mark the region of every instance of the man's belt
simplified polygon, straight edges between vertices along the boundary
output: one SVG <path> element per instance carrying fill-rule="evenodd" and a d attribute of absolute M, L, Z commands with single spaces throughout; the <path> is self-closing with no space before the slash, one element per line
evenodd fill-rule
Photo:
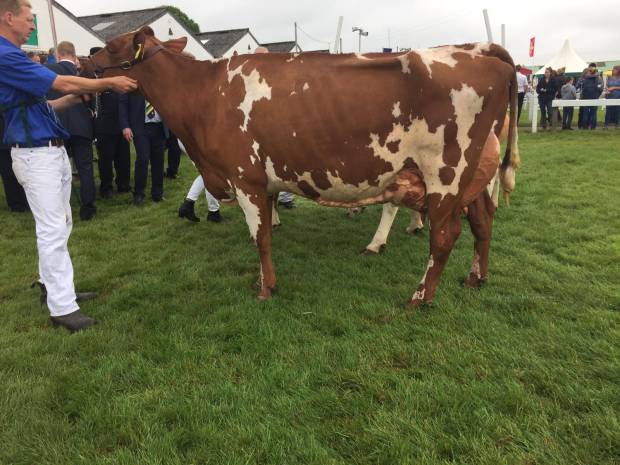
<path fill-rule="evenodd" d="M 61 138 L 53 138 L 49 140 L 42 142 L 36 142 L 30 145 L 26 144 L 12 144 L 11 147 L 14 148 L 29 148 L 52 147 L 64 147 L 64 140 Z"/>

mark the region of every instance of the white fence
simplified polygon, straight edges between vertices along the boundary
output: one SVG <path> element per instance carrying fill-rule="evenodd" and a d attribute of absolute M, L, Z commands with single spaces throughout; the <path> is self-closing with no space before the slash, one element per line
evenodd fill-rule
<path fill-rule="evenodd" d="M 604 99 L 582 100 L 567 100 L 557 99 L 552 101 L 552 107 L 556 108 L 569 107 L 595 107 L 620 106 L 620 99 Z M 532 124 L 532 133 L 537 133 L 538 115 L 538 98 L 532 93 L 533 97 L 529 99 L 531 106 L 531 110 L 530 112 Z"/>

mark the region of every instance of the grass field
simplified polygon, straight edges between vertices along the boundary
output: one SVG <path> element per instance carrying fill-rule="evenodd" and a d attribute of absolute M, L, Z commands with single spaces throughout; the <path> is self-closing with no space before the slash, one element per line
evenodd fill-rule
<path fill-rule="evenodd" d="M 521 134 L 522 168 L 510 209 L 501 208 L 497 214 L 488 285 L 479 291 L 465 290 L 460 284 L 472 261 L 472 238 L 466 225 L 444 274 L 433 307 L 410 313 L 402 305 L 412 294 L 426 267 L 429 235 L 409 236 L 404 232 L 409 216 L 401 211 L 384 254 L 372 258 L 357 255 L 370 240 L 379 219 L 380 207 L 369 208 L 361 217 L 346 218 L 342 210 L 323 208 L 299 199 L 297 209 L 280 212 L 284 225 L 274 236 L 274 255 L 279 291 L 271 302 L 257 303 L 253 286 L 260 268 L 239 207 L 222 206 L 225 224 L 205 223 L 206 201 L 197 207 L 204 220 L 196 225 L 176 217 L 176 210 L 196 172 L 184 158 L 181 179 L 166 182 L 166 202 L 134 208 L 129 194 L 98 202 L 98 218 L 87 223 L 76 220 L 70 244 L 78 290 L 100 290 L 100 298 L 81 307 L 101 322 L 95 329 L 73 335 L 53 328 L 30 283 L 37 277 L 34 224 L 29 216 L 10 214 L 0 197 L 0 316 L 0 464 L 124 464 L 128 465 L 211 464 L 512 464 L 533 465 L 620 464 L 620 132 Z"/>

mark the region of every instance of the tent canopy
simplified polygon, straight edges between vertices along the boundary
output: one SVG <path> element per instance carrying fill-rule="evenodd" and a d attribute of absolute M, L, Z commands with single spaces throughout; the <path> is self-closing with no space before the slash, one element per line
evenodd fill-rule
<path fill-rule="evenodd" d="M 581 74 L 584 69 L 588 67 L 588 63 L 584 61 L 581 57 L 579 57 L 570 44 L 569 40 L 567 38 L 562 48 L 554 57 L 534 74 L 538 76 L 543 75 L 546 68 L 550 67 L 555 70 L 561 68 L 565 68 L 565 74 Z"/>

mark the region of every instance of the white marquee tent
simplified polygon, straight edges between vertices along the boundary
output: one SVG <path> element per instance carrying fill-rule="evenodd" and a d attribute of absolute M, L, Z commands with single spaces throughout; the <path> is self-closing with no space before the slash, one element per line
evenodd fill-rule
<path fill-rule="evenodd" d="M 543 75 L 546 68 L 550 67 L 555 70 L 564 67 L 566 74 L 581 73 L 588 65 L 575 51 L 570 44 L 569 40 L 567 38 L 562 48 L 554 57 L 535 73 L 535 75 Z"/>

